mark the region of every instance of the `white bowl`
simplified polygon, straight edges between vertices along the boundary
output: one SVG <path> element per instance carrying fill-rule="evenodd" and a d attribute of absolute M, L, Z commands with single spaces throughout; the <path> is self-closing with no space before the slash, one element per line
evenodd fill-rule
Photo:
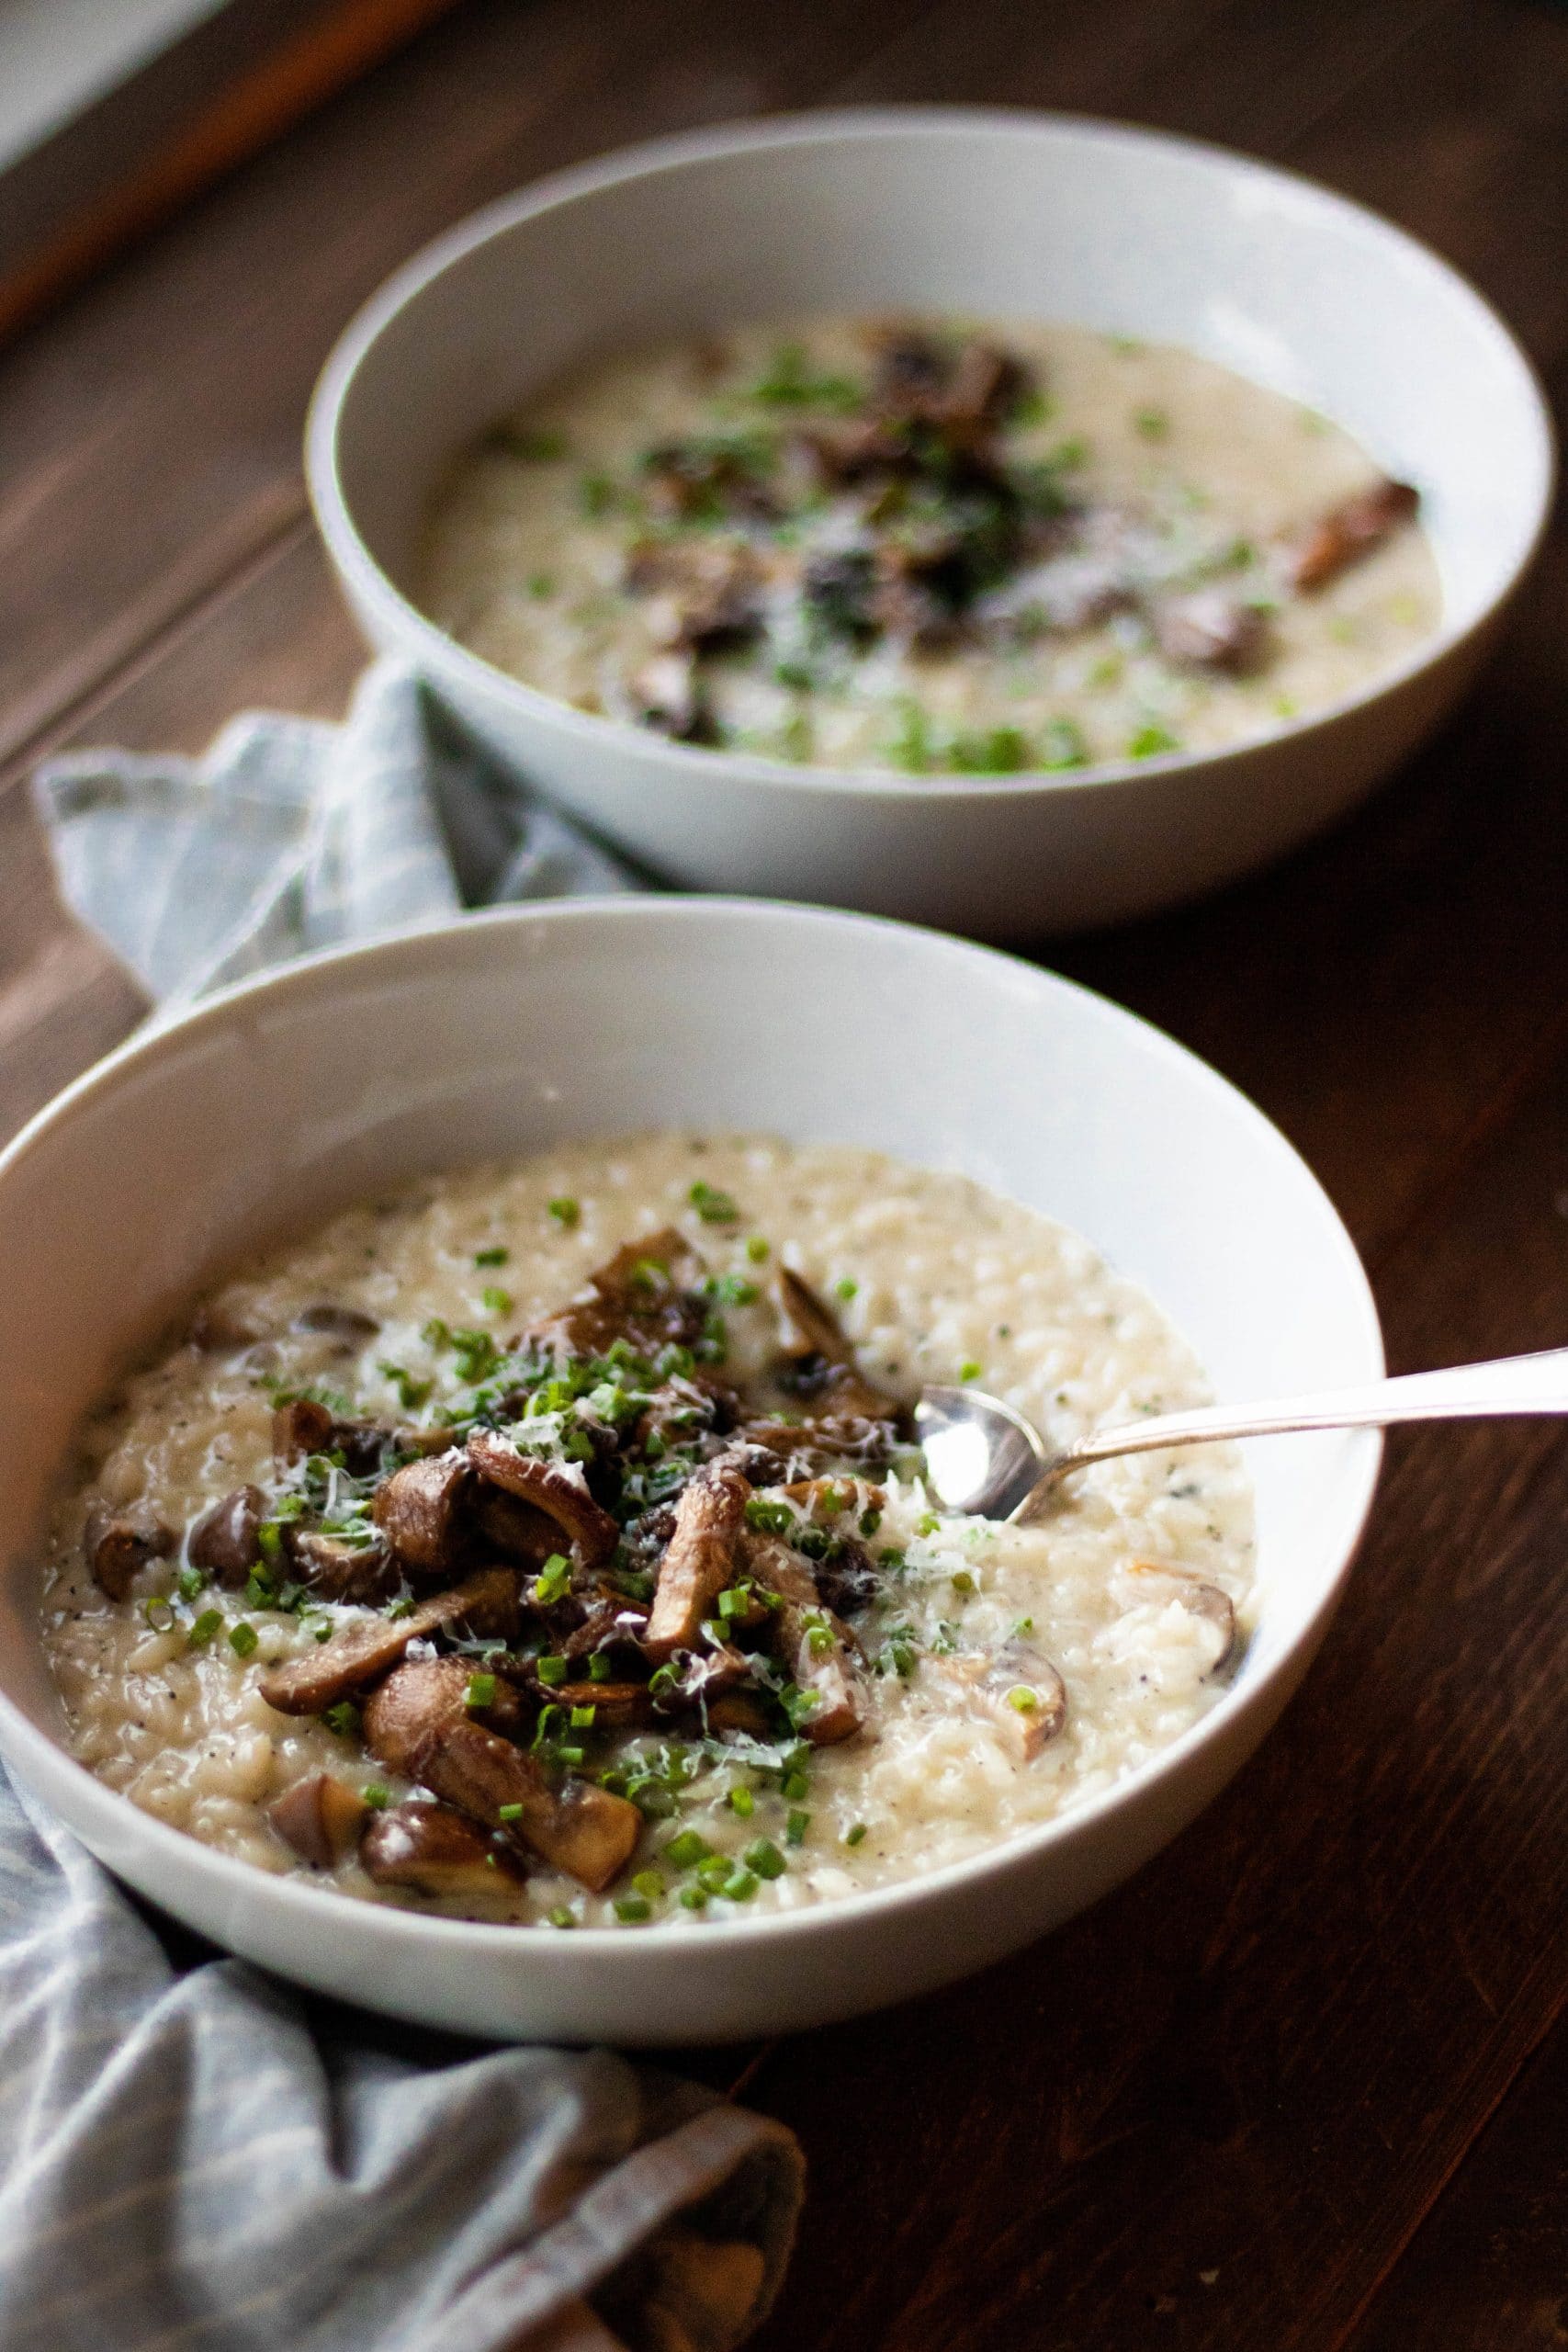
<path fill-rule="evenodd" d="M 307 453 L 311 498 L 332 560 L 369 639 L 421 669 L 450 709 L 501 761 L 678 882 L 859 906 L 994 937 L 1023 938 L 1146 911 L 1235 876 L 1301 842 L 1358 800 L 1436 724 L 1471 679 L 1543 526 L 1553 476 L 1551 424 L 1530 368 L 1496 316 L 1447 265 L 1382 220 L 1309 183 L 1220 151 L 1147 132 L 1042 114 L 895 109 L 802 118 L 660 141 L 547 181 L 474 217 L 405 266 L 359 314 L 329 360 L 311 408 Z M 1431 640 L 1365 689 L 1250 744 L 1056 775 L 986 779 L 825 772 L 681 744 L 546 697 L 464 650 L 419 613 L 409 594 L 427 495 L 453 452 L 517 400 L 588 353 L 818 309 L 872 311 L 894 307 L 1052 319 L 1181 345 L 1325 412 L 1392 472 L 1418 483 L 1441 576 L 1445 616 Z"/>
<path fill-rule="evenodd" d="M 1324 1634 L 1373 1492 L 1380 1442 L 1369 1433 L 1276 1439 L 1250 1448 L 1258 1510 L 1259 1625 L 1233 1688 L 1169 1750 L 1066 1818 L 919 1881 L 812 1910 L 668 1930 L 547 1932 L 454 1922 L 355 1901 L 227 1859 L 143 1813 L 70 1759 L 39 1635 L 38 1536 L 49 1494 L 84 1409 L 209 1278 L 252 1248 L 406 1176 L 575 1136 L 674 1123 L 873 1145 L 915 1163 L 956 1169 L 1078 1227 L 1150 1291 L 1197 1346 L 1222 1396 L 1237 1399 L 1379 1376 L 1379 1329 L 1359 1261 L 1328 1200 L 1295 1152 L 1245 1099 L 1174 1042 L 1089 992 L 980 948 L 868 919 L 749 902 L 646 899 L 578 903 L 479 919 L 310 961 L 234 990 L 114 1055 L 39 1115 L 0 1159 L 0 1230 L 9 1238 L 0 1300 L 0 1418 L 9 1457 L 0 1489 L 0 1753 L 108 1866 L 184 1921 L 288 1976 L 402 2016 L 500 2036 L 681 2043 L 807 2026 L 930 1988 L 1011 1951 L 1092 1902 L 1173 1837 L 1223 1787 L 1274 1721 Z M 736 1038 L 789 1037 L 786 1055 L 735 1051 Z"/>

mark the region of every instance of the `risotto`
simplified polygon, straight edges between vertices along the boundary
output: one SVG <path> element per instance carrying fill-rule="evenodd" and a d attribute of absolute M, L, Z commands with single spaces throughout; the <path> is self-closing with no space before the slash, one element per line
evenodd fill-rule
<path fill-rule="evenodd" d="M 865 1150 L 664 1134 L 562 1148 L 515 1166 L 463 1172 L 355 1209 L 206 1297 L 180 1340 L 131 1376 L 89 1427 L 51 1522 L 43 1609 L 46 1648 L 81 1761 L 150 1813 L 229 1854 L 367 1898 L 515 1923 L 698 1928 L 705 1919 L 830 1901 L 974 1854 L 1110 1789 L 1210 1709 L 1246 1642 L 1252 1585 L 1250 1495 L 1233 1449 L 1122 1459 L 1070 1481 L 1045 1520 L 1021 1528 L 943 1513 L 926 1494 L 908 1408 L 923 1384 L 974 1382 L 1020 1408 L 1054 1439 L 1202 1397 L 1201 1370 L 1152 1304 L 1072 1232 L 961 1177 L 912 1170 Z"/>
<path fill-rule="evenodd" d="M 1253 739 L 1367 684 L 1435 631 L 1441 608 L 1437 573 L 1412 487 L 1385 479 L 1351 437 L 1313 412 L 1191 354 L 1064 326 L 808 319 L 783 328 L 748 327 L 714 341 L 602 360 L 536 398 L 464 453 L 435 495 L 428 522 L 421 596 L 433 619 L 489 662 L 554 697 L 689 741 L 829 768 L 879 766 L 931 774 L 1056 770 Z"/>

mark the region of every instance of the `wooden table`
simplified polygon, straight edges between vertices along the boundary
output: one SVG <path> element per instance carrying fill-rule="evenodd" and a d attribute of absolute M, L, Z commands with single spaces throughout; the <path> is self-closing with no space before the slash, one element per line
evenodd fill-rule
<path fill-rule="evenodd" d="M 1193 1832 L 1090 1917 L 987 1976 L 897 2013 L 772 2046 L 750 2066 L 746 2096 L 799 2131 L 813 2191 L 793 2276 L 760 2352 L 1068 2351 L 1522 2351 L 1568 2343 L 1568 1451 L 1551 1424 L 1418 1433 L 1396 1440 L 1355 1588 L 1305 1691 L 1252 1767 Z M 475 204 L 550 168 L 646 133 L 820 101 L 952 98 L 1081 107 L 1226 141 L 1323 177 L 1430 238 L 1500 304 L 1560 394 L 1568 379 L 1568 13 L 1541 0 L 470 0 L 0 355 L 0 1119 L 9 1127 L 126 1029 L 138 1010 L 129 985 L 54 907 L 21 781 L 42 747 L 90 740 L 195 747 L 244 704 L 337 712 L 361 656 L 311 537 L 297 455 L 307 390 L 338 326 L 391 264 Z M 1444 737 L 1368 811 L 1285 867 L 1191 912 L 1051 951 L 1051 960 L 1169 1028 L 1251 1092 L 1306 1152 L 1340 1204 L 1373 1272 L 1395 1367 L 1568 1341 L 1567 542 L 1559 527 L 1488 679 Z"/>

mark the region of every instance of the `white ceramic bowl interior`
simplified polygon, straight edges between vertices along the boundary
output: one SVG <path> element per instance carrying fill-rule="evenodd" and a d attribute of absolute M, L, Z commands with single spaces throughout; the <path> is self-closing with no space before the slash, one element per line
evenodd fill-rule
<path fill-rule="evenodd" d="M 554 1933 L 468 1925 L 354 1901 L 228 1860 L 141 1812 L 68 1758 L 38 1635 L 38 1532 L 80 1415 L 213 1273 L 252 1249 L 402 1177 L 575 1136 L 673 1124 L 864 1142 L 919 1164 L 957 1169 L 1079 1227 L 1152 1293 L 1198 1347 L 1222 1396 L 1242 1398 L 1376 1376 L 1382 1363 L 1376 1318 L 1355 1250 L 1315 1179 L 1264 1117 L 1205 1066 L 1135 1018 L 1050 975 L 932 934 L 858 918 L 741 902 L 642 899 L 510 912 L 314 960 L 226 993 L 189 1017 L 125 1047 L 56 1101 L 1 1158 L 0 1416 L 8 1458 L 0 1490 L 0 1751 L 90 1848 L 131 1883 L 217 1940 L 303 1982 L 414 2018 L 501 2035 L 645 2043 L 731 2037 L 807 2024 L 919 1991 L 994 1958 L 1065 1918 L 1122 1879 L 1191 1818 L 1252 1750 L 1304 1669 L 1340 1588 L 1372 1490 L 1380 1447 L 1370 1434 L 1274 1440 L 1250 1448 L 1259 1516 L 1259 1624 L 1235 1685 L 1203 1723 L 1109 1796 L 989 1854 L 905 1886 L 807 1912 L 666 1931 Z M 787 1037 L 788 1053 L 736 1051 L 737 1039 Z"/>
<path fill-rule="evenodd" d="M 501 758 L 675 880 L 863 906 L 1001 938 L 1108 920 L 1190 895 L 1289 847 L 1348 806 L 1433 726 L 1473 673 L 1489 627 L 1535 547 L 1551 496 L 1553 443 L 1531 368 L 1495 314 L 1448 266 L 1385 221 L 1310 183 L 1224 152 L 1148 132 L 1049 115 L 893 109 L 803 118 L 660 142 L 554 178 L 478 215 L 407 264 L 351 324 L 321 378 L 307 436 L 310 494 L 333 563 L 371 641 L 423 670 L 464 725 Z M 1254 745 L 1047 776 L 992 779 L 830 774 L 677 744 L 541 696 L 455 645 L 411 601 L 423 510 L 454 452 L 519 398 L 588 356 L 816 309 L 871 312 L 900 308 L 1064 320 L 1186 346 L 1326 413 L 1422 492 L 1446 601 L 1438 636 L 1371 687 Z"/>

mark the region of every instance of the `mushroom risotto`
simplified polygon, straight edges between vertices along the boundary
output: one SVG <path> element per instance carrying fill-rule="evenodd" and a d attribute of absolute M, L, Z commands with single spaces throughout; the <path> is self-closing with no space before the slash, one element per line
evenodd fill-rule
<path fill-rule="evenodd" d="M 1311 411 L 1192 354 L 1064 326 L 807 320 L 783 330 L 751 327 L 698 345 L 602 361 L 536 398 L 463 456 L 435 496 L 428 526 L 422 601 L 441 627 L 501 669 L 556 697 L 682 739 L 820 766 L 972 774 L 1052 770 L 1253 739 L 1370 683 L 1434 632 L 1441 597 L 1414 488 L 1383 477 L 1352 438 Z"/>
<path fill-rule="evenodd" d="M 366 1897 L 491 1920 L 637 1928 L 829 1901 L 973 1854 L 1108 1790 L 1213 1704 L 1245 1642 L 1252 1580 L 1249 1492 L 1235 1452 L 1219 1447 L 1113 1461 L 1073 1481 L 1041 1523 L 1020 1529 L 941 1512 L 924 1492 L 908 1408 L 923 1383 L 974 1381 L 1018 1406 L 1054 1438 L 1201 1397 L 1200 1368 L 1159 1312 L 1074 1233 L 963 1178 L 912 1170 L 864 1150 L 655 1134 L 429 1182 L 354 1210 L 227 1282 L 91 1423 L 51 1524 L 43 1608 L 46 1645 L 80 1760 L 149 1812 L 230 1854 Z"/>

